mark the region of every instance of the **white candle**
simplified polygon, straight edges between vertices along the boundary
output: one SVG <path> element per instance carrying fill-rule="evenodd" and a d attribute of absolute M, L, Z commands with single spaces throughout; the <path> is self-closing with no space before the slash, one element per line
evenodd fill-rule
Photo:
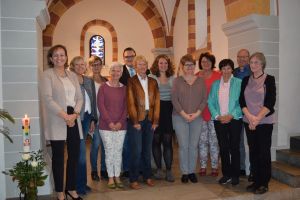
<path fill-rule="evenodd" d="M 30 133 L 30 119 L 27 115 L 26 113 L 23 119 L 22 117 L 22 122 L 23 138 L 23 151 L 26 152 L 30 152 L 30 146 L 31 142 Z"/>

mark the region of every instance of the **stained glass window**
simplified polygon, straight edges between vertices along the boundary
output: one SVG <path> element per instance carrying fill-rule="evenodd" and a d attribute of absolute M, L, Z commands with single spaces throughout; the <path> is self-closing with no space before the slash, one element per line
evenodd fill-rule
<path fill-rule="evenodd" d="M 93 35 L 90 40 L 90 56 L 93 55 L 95 55 L 101 58 L 103 62 L 104 65 L 105 63 L 105 42 L 104 38 L 100 35 Z"/>

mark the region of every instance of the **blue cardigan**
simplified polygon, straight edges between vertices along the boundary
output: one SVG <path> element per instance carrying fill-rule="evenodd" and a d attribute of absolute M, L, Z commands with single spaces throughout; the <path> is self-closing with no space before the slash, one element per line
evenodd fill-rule
<path fill-rule="evenodd" d="M 233 77 L 232 77 L 230 81 L 229 101 L 228 114 L 232 115 L 234 119 L 238 120 L 238 119 L 242 118 L 242 113 L 239 102 L 239 98 L 241 89 L 241 80 L 237 78 Z M 212 120 L 215 120 L 216 116 L 221 115 L 220 113 L 219 96 L 220 80 L 216 80 L 213 84 L 210 91 L 208 99 L 208 105 L 212 118 Z"/>

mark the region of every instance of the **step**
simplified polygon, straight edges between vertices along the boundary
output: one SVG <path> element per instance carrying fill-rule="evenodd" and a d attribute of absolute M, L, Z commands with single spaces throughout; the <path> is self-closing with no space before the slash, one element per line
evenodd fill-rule
<path fill-rule="evenodd" d="M 292 136 L 294 137 L 290 137 L 290 149 L 292 150 L 299 151 L 300 153 L 300 136 Z"/>
<path fill-rule="evenodd" d="M 300 187 L 300 168 L 295 167 L 285 163 L 279 161 L 276 161 L 272 162 L 272 177 L 277 180 L 281 182 L 285 183 L 292 187 Z"/>
<path fill-rule="evenodd" d="M 300 168 L 300 151 L 295 151 L 288 149 L 279 149 L 281 150 L 276 150 L 276 160 L 279 161 L 289 164 L 293 166 L 298 167 Z"/>

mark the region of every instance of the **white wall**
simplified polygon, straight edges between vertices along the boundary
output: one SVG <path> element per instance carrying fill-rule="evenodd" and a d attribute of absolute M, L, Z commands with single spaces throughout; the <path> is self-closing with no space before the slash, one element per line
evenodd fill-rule
<path fill-rule="evenodd" d="M 3 104 L 2 83 L 2 42 L 1 37 L 2 39 L 1 32 L 3 31 L 0 31 L 0 108 L 3 108 Z M 0 172 L 4 171 L 5 169 L 5 163 L 1 161 L 5 160 L 4 159 L 4 139 L 5 139 L 1 133 L 0 135 L 0 161 L 1 159 L 0 166 Z M 5 199 L 6 195 L 6 194 L 5 175 L 2 173 L 0 173 L 0 186 L 1 184 L 0 191 L 0 199 Z M 2 16 L 1 9 L 2 3 L 0 0 L 0 16 Z M 1 21 L 3 20 L 0 20 L 0 30 L 2 30 L 2 25 Z M 0 122 L 0 126 L 4 125 L 3 124 L 1 120 Z"/>
<path fill-rule="evenodd" d="M 296 0 L 291 0 L 289 1 L 279 1 L 279 23 L 280 31 L 279 62 L 280 66 L 279 81 L 280 82 L 279 87 L 279 135 L 278 139 L 279 145 L 284 145 L 289 144 L 289 135 L 300 135 L 300 104 L 299 106 L 300 98 L 299 92 L 300 80 L 299 54 L 300 50 L 300 28 L 299 24 L 300 14 L 299 12 L 300 8 L 300 1 Z"/>
<path fill-rule="evenodd" d="M 180 1 L 179 8 L 178 6 L 177 14 L 174 27 L 174 65 L 176 69 L 177 70 L 179 62 L 181 57 L 187 53 L 188 43 L 188 2 L 189 1 L 185 0 L 184 1 Z"/>
<path fill-rule="evenodd" d="M 113 25 L 116 31 L 118 37 L 119 61 L 123 63 L 122 53 L 124 48 L 130 46 L 134 48 L 138 54 L 142 54 L 148 59 L 149 63 L 153 63 L 153 55 L 150 50 L 154 48 L 154 42 L 150 28 L 147 22 L 141 14 L 127 3 L 119 0 L 112 0 L 108 1 L 104 0 L 86 0 L 78 3 L 70 8 L 61 18 L 56 27 L 53 38 L 53 44 L 61 43 L 67 46 L 69 57 L 70 58 L 80 54 L 80 36 L 83 26 L 88 22 L 95 19 L 99 19 L 107 21 Z"/>
<path fill-rule="evenodd" d="M 226 19 L 226 15 L 224 1 L 222 0 L 214 0 L 209 2 L 211 2 L 211 18 L 210 23 L 211 21 L 211 33 L 212 49 L 212 53 L 215 55 L 216 59 L 216 66 L 218 66 L 219 61 L 225 58 L 228 58 L 228 40 L 225 34 L 222 29 L 222 24 L 224 24 L 227 22 Z"/>

